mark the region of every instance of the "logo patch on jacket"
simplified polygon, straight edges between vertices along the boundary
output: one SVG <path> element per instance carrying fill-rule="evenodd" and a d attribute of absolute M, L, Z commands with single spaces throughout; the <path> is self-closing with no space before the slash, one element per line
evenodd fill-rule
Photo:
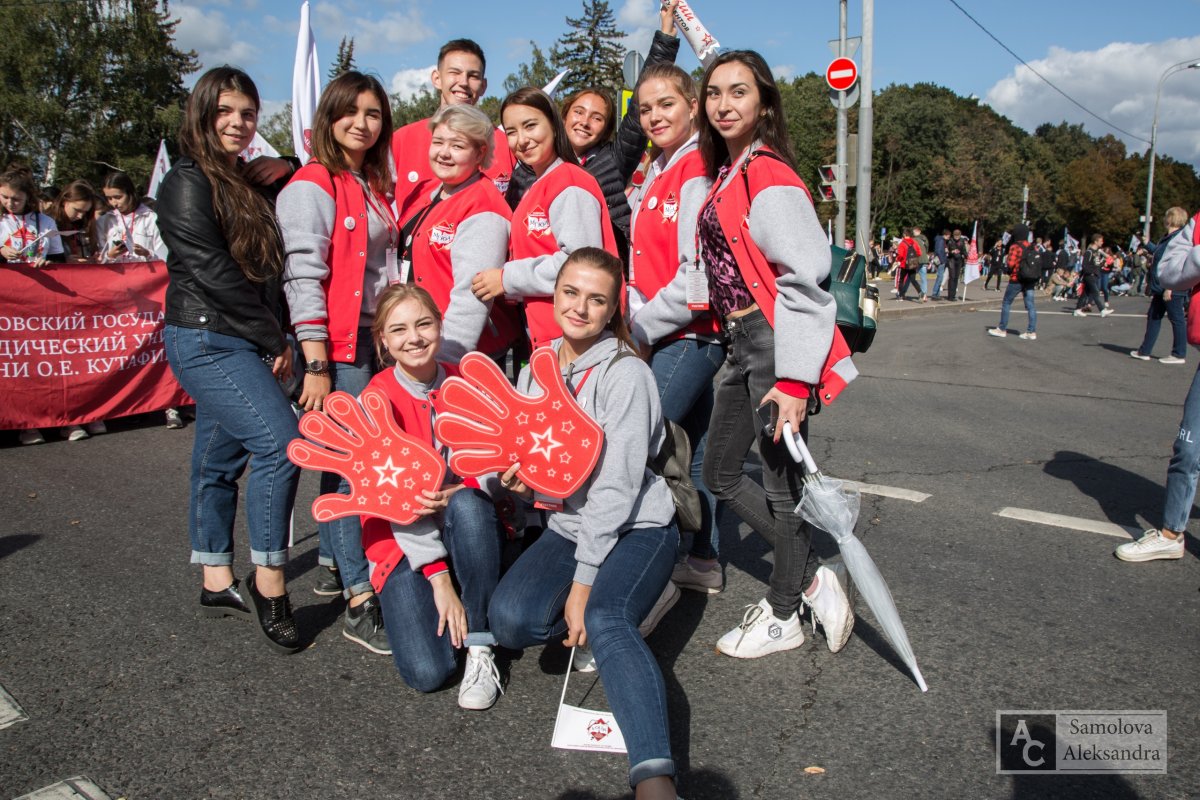
<path fill-rule="evenodd" d="M 676 221 L 679 205 L 676 195 L 672 192 L 662 201 L 661 212 L 664 222 L 672 222 Z"/>
<path fill-rule="evenodd" d="M 530 211 L 526 218 L 526 224 L 528 235 L 538 237 L 542 237 L 550 233 L 551 229 L 547 213 L 541 207 L 537 207 Z"/>
<path fill-rule="evenodd" d="M 492 181 L 501 194 L 505 194 L 509 188 L 511 175 L 508 173 L 501 173 Z"/>
<path fill-rule="evenodd" d="M 430 246 L 442 249 L 448 249 L 453 242 L 455 237 L 455 224 L 443 221 L 431 227 L 429 235 Z"/>

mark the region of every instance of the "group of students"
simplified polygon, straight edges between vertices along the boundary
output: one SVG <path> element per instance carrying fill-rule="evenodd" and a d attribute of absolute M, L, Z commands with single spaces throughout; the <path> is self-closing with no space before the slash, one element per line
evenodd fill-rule
<path fill-rule="evenodd" d="M 156 213 L 141 200 L 132 180 L 125 172 L 110 172 L 103 181 L 101 195 L 85 180 L 75 180 L 43 206 L 32 172 L 27 167 L 11 166 L 0 175 L 0 208 L 4 212 L 0 224 L 0 258 L 7 262 L 27 263 L 39 269 L 50 263 L 164 260 L 167 253 L 158 229 Z M 74 442 L 107 432 L 103 420 L 81 425 L 64 426 L 60 432 L 64 439 Z M 43 444 L 46 440 L 41 429 L 29 428 L 18 433 L 21 445 Z M 166 410 L 167 427 L 175 429 L 183 428 L 183 420 L 177 408 Z"/>
<path fill-rule="evenodd" d="M 432 80 L 444 103 L 433 117 L 392 132 L 388 97 L 377 79 L 347 71 L 325 87 L 313 122 L 312 159 L 304 166 L 270 158 L 242 165 L 237 156 L 255 134 L 260 102 L 251 78 L 233 67 L 214 68 L 199 79 L 188 100 L 180 141 L 183 156 L 161 182 L 159 225 L 169 250 L 165 337 L 168 362 L 197 407 L 188 519 L 193 562 L 203 565 L 202 614 L 255 619 L 271 647 L 291 654 L 302 647 L 284 580 L 290 514 L 299 478 L 285 447 L 300 434 L 290 400 L 280 386 L 296 366 L 305 373 L 295 401 L 306 411 L 320 411 L 329 392 L 382 388 L 401 427 L 449 456 L 434 434 L 435 396 L 464 353 L 478 350 L 499 360 L 522 342 L 555 350 L 565 384 L 606 435 L 601 458 L 583 488 L 558 504 L 526 509 L 527 541 L 515 564 L 501 565 L 511 519 L 502 509 L 531 500 L 516 463 L 502 475 L 448 476 L 411 525 L 351 517 L 320 525 L 321 591 L 340 591 L 348 599 L 344 636 L 377 652 L 390 653 L 403 680 L 418 691 L 432 692 L 454 678 L 466 649 L 457 701 L 466 709 L 488 709 L 502 692 L 493 647 L 522 648 L 559 640 L 576 649 L 575 665 L 598 670 L 629 750 L 630 782 L 638 798 L 675 797 L 665 683 L 643 636 L 685 588 L 721 592 L 715 497 L 770 541 L 776 553 L 768 592 L 717 645 L 728 656 L 754 658 L 797 647 L 804 641 L 798 613 L 806 604 L 835 652 L 849 637 L 854 614 L 833 571 L 821 566 L 808 586 L 809 532 L 796 512 L 803 474 L 778 439 L 807 431 L 809 402 L 831 401 L 856 373 L 835 324 L 835 301 L 818 285 L 829 272 L 830 253 L 807 190 L 794 169 L 778 90 L 763 58 L 751 51 L 724 52 L 707 67 L 698 92 L 687 72 L 675 66 L 674 3 L 668 3 L 630 112 L 617 130 L 614 101 L 598 88 L 568 98 L 562 110 L 538 88 L 514 90 L 501 104 L 503 139 L 475 103 L 486 89 L 484 54 L 474 42 L 456 39 L 442 48 Z M 647 465 L 664 441 L 664 418 L 682 424 L 696 444 L 693 471 L 706 497 L 703 528 L 682 562 L 671 490 Z M 232 532 L 239 478 L 249 465 L 246 499 L 253 568 L 240 582 L 234 577 Z M 623 190 L 649 137 L 648 177 L 627 199 Z M 749 450 L 759 444 L 762 485 L 745 472 Z M 540 393 L 526 367 L 517 378 L 518 392 Z M 324 475 L 322 491 L 349 491 L 337 475 Z M 774 412 L 770 430 L 759 421 L 762 406 Z"/>

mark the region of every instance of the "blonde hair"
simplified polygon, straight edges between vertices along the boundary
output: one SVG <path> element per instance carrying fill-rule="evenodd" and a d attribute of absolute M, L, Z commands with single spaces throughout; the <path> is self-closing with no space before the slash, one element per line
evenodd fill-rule
<path fill-rule="evenodd" d="M 380 294 L 371 330 L 379 362 L 384 365 L 390 365 L 396 363 L 382 342 L 387 319 L 395 308 L 405 301 L 415 300 L 437 320 L 440 326 L 444 316 L 429 292 L 423 288 L 408 284 L 391 285 Z"/>
<path fill-rule="evenodd" d="M 453 131 L 463 135 L 482 152 L 481 167 L 485 169 L 491 166 L 493 155 L 494 125 L 484 112 L 473 106 L 464 104 L 443 106 L 430 118 L 429 127 L 432 132 L 438 126 L 444 124 Z"/>
<path fill-rule="evenodd" d="M 1188 219 L 1187 211 L 1181 207 L 1176 206 L 1168 209 L 1165 214 L 1165 224 L 1168 229 L 1178 229 L 1183 227 L 1186 223 Z"/>

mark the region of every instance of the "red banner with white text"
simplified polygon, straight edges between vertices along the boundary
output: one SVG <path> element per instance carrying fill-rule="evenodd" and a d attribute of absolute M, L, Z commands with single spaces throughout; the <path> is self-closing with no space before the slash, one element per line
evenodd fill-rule
<path fill-rule="evenodd" d="M 19 263 L 0 266 L 0 430 L 79 424 L 148 412 L 192 403 L 174 378 L 165 357 L 163 334 L 164 299 L 168 272 L 162 261 L 145 262 L 49 264 L 39 270 Z"/>

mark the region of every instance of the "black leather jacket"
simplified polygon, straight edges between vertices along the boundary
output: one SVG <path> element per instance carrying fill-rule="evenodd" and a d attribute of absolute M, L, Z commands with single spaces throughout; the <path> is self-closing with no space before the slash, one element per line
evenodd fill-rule
<path fill-rule="evenodd" d="M 168 250 L 167 264 L 169 280 L 166 296 L 165 323 L 182 327 L 201 328 L 244 339 L 256 345 L 261 355 L 274 357 L 282 354 L 287 347 L 282 320 L 283 304 L 280 279 L 276 278 L 263 283 L 250 282 L 231 255 L 214 211 L 211 183 L 197 163 L 189 157 L 182 157 L 163 178 L 157 201 L 158 227 Z M 281 182 L 265 191 L 272 200 L 282 186 Z"/>

